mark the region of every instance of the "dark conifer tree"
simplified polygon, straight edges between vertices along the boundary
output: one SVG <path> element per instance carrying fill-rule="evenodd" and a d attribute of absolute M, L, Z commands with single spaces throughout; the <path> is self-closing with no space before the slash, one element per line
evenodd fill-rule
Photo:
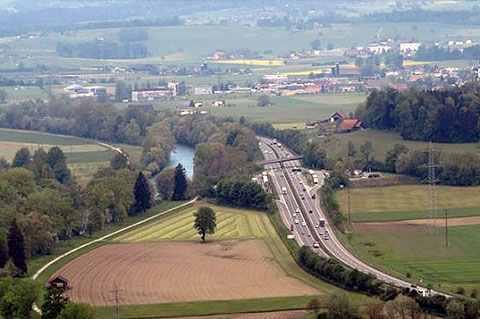
<path fill-rule="evenodd" d="M 45 296 L 45 301 L 42 306 L 42 314 L 41 319 L 56 319 L 65 307 L 69 301 L 68 297 L 64 295 L 66 289 L 56 288 L 49 288 Z"/>
<path fill-rule="evenodd" d="M 146 178 L 142 172 L 140 172 L 136 180 L 134 188 L 134 203 L 131 210 L 131 216 L 139 213 L 144 212 L 152 206 L 151 199 L 151 195 L 150 188 L 148 182 Z"/>
<path fill-rule="evenodd" d="M 22 275 L 27 273 L 26 255 L 25 246 L 25 239 L 24 234 L 20 227 L 15 219 L 11 223 L 9 229 L 7 238 L 8 244 L 8 254 L 12 259 L 13 263 L 17 268 Z"/>
<path fill-rule="evenodd" d="M 179 163 L 176 168 L 175 170 L 174 181 L 174 191 L 172 196 L 172 200 L 184 200 L 186 197 L 186 193 L 188 185 L 188 184 L 184 167 Z"/>
<path fill-rule="evenodd" d="M 4 268 L 7 262 L 8 258 L 8 251 L 6 241 L 4 236 L 5 235 L 0 232 L 0 268 Z"/>
<path fill-rule="evenodd" d="M 30 152 L 28 148 L 21 148 L 21 149 L 17 151 L 12 161 L 12 167 L 20 167 L 27 166 L 30 162 Z"/>

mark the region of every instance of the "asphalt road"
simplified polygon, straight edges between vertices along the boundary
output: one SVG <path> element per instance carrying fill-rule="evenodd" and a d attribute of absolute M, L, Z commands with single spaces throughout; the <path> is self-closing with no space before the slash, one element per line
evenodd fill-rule
<path fill-rule="evenodd" d="M 322 256 L 333 256 L 345 264 L 362 272 L 375 275 L 377 278 L 401 288 L 412 288 L 412 283 L 391 275 L 363 261 L 347 250 L 336 236 L 332 226 L 326 222 L 324 227 L 318 226 L 320 218 L 327 219 L 320 205 L 320 199 L 317 192 L 324 182 L 324 176 L 318 171 L 319 184 L 313 187 L 309 187 L 305 178 L 301 172 L 292 172 L 293 167 L 302 168 L 299 160 L 282 163 L 270 164 L 265 165 L 265 169 L 269 172 L 270 180 L 280 197 L 277 203 L 282 219 L 287 227 L 293 226 L 293 235 L 299 244 L 309 246 Z M 270 139 L 259 137 L 260 142 L 259 146 L 266 160 L 284 158 L 295 155 L 283 146 L 279 147 Z M 427 291 L 426 287 L 416 286 L 419 292 Z M 314 248 L 313 244 L 318 241 L 320 248 Z M 282 186 L 287 188 L 286 194 L 282 194 Z M 440 292 L 432 291 L 432 293 L 446 295 Z M 298 225 L 294 222 L 298 218 Z M 303 222 L 308 225 L 302 227 Z M 312 199 L 314 193 L 316 198 Z"/>

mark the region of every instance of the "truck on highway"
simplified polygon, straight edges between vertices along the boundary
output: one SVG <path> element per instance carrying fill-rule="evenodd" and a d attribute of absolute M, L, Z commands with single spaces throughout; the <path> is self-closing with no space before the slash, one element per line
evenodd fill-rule
<path fill-rule="evenodd" d="M 282 194 L 286 195 L 287 193 L 287 188 L 286 187 L 282 187 L 281 190 L 282 190 Z"/>
<path fill-rule="evenodd" d="M 277 143 L 277 145 L 280 149 L 282 147 L 281 143 Z"/>
<path fill-rule="evenodd" d="M 325 219 L 324 218 L 320 218 L 319 221 L 319 225 L 320 227 L 324 227 L 325 225 Z"/>

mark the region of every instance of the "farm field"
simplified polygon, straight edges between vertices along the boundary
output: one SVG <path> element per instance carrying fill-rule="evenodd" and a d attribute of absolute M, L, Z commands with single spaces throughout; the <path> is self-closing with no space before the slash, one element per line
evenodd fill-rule
<path fill-rule="evenodd" d="M 478 242 L 480 238 L 480 225 L 454 226 L 448 228 L 449 240 L 449 246 L 445 247 L 445 228 L 440 226 L 434 232 L 425 224 L 421 225 L 404 223 L 398 224 L 385 222 L 373 228 L 367 226 L 355 225 L 356 230 L 349 234 L 349 240 L 345 239 L 350 247 L 363 258 L 376 265 L 393 272 L 400 276 L 406 277 L 408 272 L 414 280 L 426 284 L 432 284 L 436 288 L 455 290 L 461 286 L 470 289 L 480 287 L 480 254 L 478 248 Z"/>
<path fill-rule="evenodd" d="M 139 304 L 210 300 L 221 300 L 300 295 L 316 295 L 320 293 L 314 288 L 288 277 L 278 265 L 262 241 L 258 240 L 237 241 L 237 240 L 206 243 L 194 242 L 188 243 L 180 242 L 118 244 L 103 246 L 74 260 L 56 273 L 68 278 L 72 288 L 69 293 L 72 300 L 99 306 L 111 304 L 111 294 L 108 289 L 117 285 L 122 292 L 122 304 Z"/>
<path fill-rule="evenodd" d="M 46 91 L 39 89 L 41 88 L 30 86 L 21 86 L 17 87 L 5 86 L 0 86 L 0 90 L 3 90 L 7 92 L 7 102 L 18 102 L 26 100 L 35 99 L 39 98 L 42 99 L 46 99 L 47 95 Z"/>
<path fill-rule="evenodd" d="M 171 316 L 236 312 L 285 310 L 303 308 L 310 295 L 321 295 L 338 289 L 308 275 L 295 262 L 265 213 L 224 207 L 200 202 L 117 236 L 106 242 L 102 246 L 63 265 L 56 273 L 67 277 L 75 288 L 71 291 L 73 299 L 90 302 L 101 306 L 96 308 L 99 318 L 108 318 L 114 313 L 109 286 L 117 285 L 122 292 L 122 313 L 128 313 L 132 316 L 149 316 L 162 312 Z M 210 205 L 217 213 L 217 236 L 207 236 L 208 242 L 202 244 L 192 228 L 192 213 L 201 206 Z M 352 294 L 355 300 L 363 300 L 363 296 Z M 114 270 L 106 265 L 119 265 Z M 187 300 L 196 301 L 184 306 Z"/>
<path fill-rule="evenodd" d="M 423 40 L 434 41 L 446 41 L 466 37 L 475 41 L 480 38 L 480 29 L 476 27 L 469 27 L 436 23 L 423 23 L 419 21 L 415 23 L 378 24 L 374 23 L 353 24 L 337 24 L 312 30 L 289 30 L 282 28 L 272 28 L 225 26 L 181 26 L 151 27 L 147 28 L 150 38 L 146 43 L 153 56 L 144 59 L 130 60 L 120 60 L 63 59 L 55 56 L 55 48 L 58 42 L 77 42 L 90 41 L 100 37 L 117 42 L 119 29 L 104 29 L 84 30 L 66 33 L 62 35 L 56 34 L 51 34 L 35 39 L 28 39 L 16 40 L 8 37 L 5 41 L 8 45 L 22 54 L 28 54 L 32 57 L 24 62 L 26 66 L 42 63 L 48 66 L 89 66 L 101 64 L 110 64 L 123 65 L 135 63 L 163 63 L 178 62 L 185 63 L 202 61 L 205 55 L 209 54 L 216 50 L 233 50 L 238 49 L 238 43 L 242 43 L 242 48 L 261 52 L 271 49 L 273 54 L 285 53 L 292 49 L 305 49 L 310 47 L 309 43 L 318 37 L 320 31 L 322 35 L 322 43 L 334 43 L 338 47 L 347 47 L 371 42 L 377 34 L 378 30 L 382 28 L 382 36 L 386 38 L 393 38 L 400 35 L 405 38 L 417 38 L 419 42 Z M 181 45 L 177 42 L 180 37 L 183 41 Z"/>
<path fill-rule="evenodd" d="M 416 281 L 431 284 L 436 288 L 454 291 L 460 286 L 470 289 L 480 286 L 480 254 L 476 246 L 480 239 L 480 187 L 456 187 L 440 185 L 436 187 L 438 214 L 434 222 L 428 219 L 427 208 L 428 186 L 416 184 L 379 187 L 355 188 L 350 189 L 351 218 L 353 222 L 350 233 L 341 239 L 359 256 L 372 263 L 405 278 L 409 274 Z M 346 215 L 348 208 L 348 195 L 346 191 L 339 191 L 337 195 L 341 211 Z M 445 210 L 448 210 L 448 227 L 449 246 L 445 248 Z"/>
<path fill-rule="evenodd" d="M 32 153 L 37 149 L 42 148 L 47 151 L 51 147 L 58 146 L 62 149 L 66 156 L 68 165 L 80 185 L 85 185 L 99 168 L 109 166 L 109 162 L 113 155 L 112 151 L 90 140 L 68 136 L 51 134 L 39 132 L 4 129 L 0 129 L 0 157 L 4 157 L 7 161 L 11 162 L 16 152 L 21 148 L 27 147 Z"/>
<path fill-rule="evenodd" d="M 272 234 L 268 231 L 271 226 L 267 216 L 265 214 L 254 211 L 243 210 L 227 207 L 215 206 L 214 209 L 217 214 L 217 229 L 214 235 L 207 236 L 209 240 L 239 239 L 260 238 L 266 237 Z M 194 205 L 178 214 L 162 219 L 156 221 L 132 231 L 126 233 L 115 238 L 114 241 L 125 242 L 146 242 L 170 240 L 198 240 L 199 236 L 193 228 L 194 217 L 193 214 L 199 207 L 199 205 Z"/>
<path fill-rule="evenodd" d="M 324 141 L 326 142 L 328 154 L 334 158 L 346 156 L 348 143 L 349 141 L 353 142 L 357 150 L 365 141 L 371 141 L 373 145 L 373 149 L 372 156 L 379 160 L 383 160 L 387 152 L 392 149 L 395 143 L 402 143 L 407 146 L 410 150 L 422 150 L 428 148 L 428 143 L 420 141 L 413 141 L 403 140 L 400 135 L 390 132 L 367 129 L 346 134 L 335 135 Z M 479 152 L 480 143 L 433 143 L 433 146 L 440 149 L 444 153 L 457 153 L 470 152 L 474 153 Z"/>
<path fill-rule="evenodd" d="M 427 218 L 427 203 L 428 185 L 418 185 L 404 185 L 380 187 L 354 188 L 350 188 L 350 209 L 352 221 L 387 221 L 417 219 Z M 436 187 L 437 201 L 437 206 L 439 210 L 439 215 L 444 216 L 444 209 L 448 209 L 448 215 L 451 217 L 458 217 L 475 216 L 480 215 L 480 187 L 465 187 L 443 186 L 440 185 Z M 345 215 L 348 210 L 348 195 L 346 190 L 337 192 L 337 198 L 340 205 L 340 209 Z"/>

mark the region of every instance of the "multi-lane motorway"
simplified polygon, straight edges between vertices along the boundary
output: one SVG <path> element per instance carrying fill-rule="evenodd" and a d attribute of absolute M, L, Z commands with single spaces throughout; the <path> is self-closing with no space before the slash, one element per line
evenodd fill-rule
<path fill-rule="evenodd" d="M 267 164 L 264 169 L 269 173 L 272 185 L 279 195 L 277 205 L 283 221 L 287 227 L 293 229 L 292 233 L 299 244 L 309 246 L 322 256 L 333 256 L 346 265 L 363 272 L 375 275 L 377 278 L 401 288 L 407 287 L 412 288 L 412 283 L 386 273 L 361 260 L 343 246 L 330 225 L 327 221 L 324 227 L 319 226 L 319 219 L 327 219 L 320 205 L 320 198 L 316 194 L 323 181 L 323 177 L 319 175 L 319 184 L 313 187 L 309 187 L 305 178 L 301 172 L 292 172 L 293 167 L 301 167 L 300 161 L 296 160 L 283 163 Z M 294 155 L 288 150 L 283 146 L 279 146 L 271 139 L 259 137 L 259 146 L 266 160 L 286 158 Z M 428 290 L 424 287 L 417 286 L 417 290 L 423 293 Z M 284 195 L 282 188 L 287 190 Z M 432 293 L 445 294 L 438 292 L 432 291 Z M 317 241 L 319 245 L 314 246 Z M 315 198 L 311 197 L 315 194 Z"/>

